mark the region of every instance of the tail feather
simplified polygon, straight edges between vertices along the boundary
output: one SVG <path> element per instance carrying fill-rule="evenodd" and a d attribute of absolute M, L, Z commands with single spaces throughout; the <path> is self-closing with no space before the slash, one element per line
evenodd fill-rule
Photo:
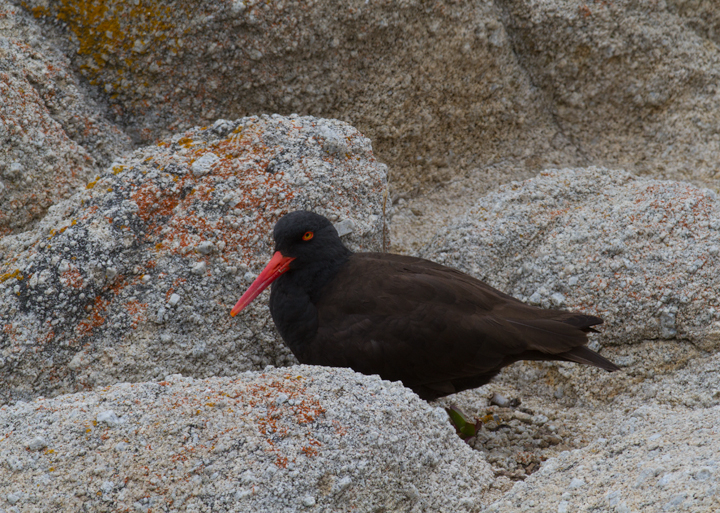
<path fill-rule="evenodd" d="M 591 327 L 604 323 L 601 318 L 588 315 L 569 313 L 558 318 L 522 319 L 524 320 L 508 319 L 509 322 L 523 329 L 527 343 L 527 349 L 521 353 L 513 355 L 512 359 L 551 360 L 564 360 L 598 367 L 611 372 L 621 370 L 615 364 L 585 346 L 587 342 L 587 332 L 598 332 Z"/>
<path fill-rule="evenodd" d="M 569 351 L 556 355 L 577 363 L 590 365 L 601 368 L 610 372 L 618 371 L 620 368 L 612 362 L 593 351 L 585 346 L 578 346 Z"/>
<path fill-rule="evenodd" d="M 595 332 L 597 331 L 590 327 L 603 324 L 603 319 L 594 316 L 581 314 L 569 314 L 559 319 L 562 322 L 580 329 L 583 331 L 591 331 Z"/>

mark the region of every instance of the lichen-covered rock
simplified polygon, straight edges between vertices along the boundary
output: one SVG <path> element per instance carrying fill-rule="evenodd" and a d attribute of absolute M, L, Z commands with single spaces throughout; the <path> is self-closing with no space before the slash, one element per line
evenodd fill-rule
<path fill-rule="evenodd" d="M 709 350 L 720 347 L 720 201 L 714 192 L 681 182 L 661 181 L 635 177 L 626 172 L 596 168 L 546 171 L 534 179 L 508 184 L 478 201 L 468 214 L 440 231 L 425 249 L 422 256 L 461 269 L 522 300 L 545 307 L 559 307 L 598 315 L 605 320 L 599 340 L 604 344 L 628 344 L 650 339 L 687 339 Z"/>
<path fill-rule="evenodd" d="M 165 133 L 219 117 L 233 119 L 251 113 L 299 113 L 345 120 L 371 138 L 377 155 L 390 166 L 395 187 L 404 190 L 427 186 L 473 168 L 485 168 L 488 162 L 501 164 L 500 174 L 523 179 L 540 166 L 580 164 L 573 148 L 569 148 L 513 52 L 496 4 L 484 1 L 355 0 L 339 3 L 335 0 L 293 2 L 154 0 L 131 2 L 124 0 L 28 0 L 22 3 L 56 35 L 81 73 L 104 94 L 121 121 L 136 138 L 148 141 Z M 493 185 L 497 175 L 493 173 L 483 183 Z M 64 31 L 56 30 L 59 21 Z"/>
<path fill-rule="evenodd" d="M 0 407 L 0 507 L 62 511 L 93 510 L 257 512 L 332 511 L 479 511 L 481 497 L 493 476 L 483 458 L 458 438 L 441 408 L 432 407 L 398 383 L 391 383 L 343 369 L 302 366 L 241 374 L 237 377 L 200 380 L 174 375 L 158 383 L 120 384 L 96 391 Z"/>
<path fill-rule="evenodd" d="M 29 228 L 44 215 L 50 205 L 69 196 L 111 162 L 113 158 L 129 149 L 129 138 L 114 125 L 107 121 L 101 109 L 83 89 L 70 67 L 69 61 L 43 38 L 35 20 L 20 9 L 0 0 L 0 119 L 0 236 Z"/>
<path fill-rule="evenodd" d="M 279 339 L 263 301 L 257 302 L 234 320 L 228 310 L 272 255 L 272 226 L 287 211 L 310 208 L 345 226 L 348 246 L 362 250 L 381 250 L 383 242 L 383 197 L 386 186 L 385 166 L 375 161 L 369 141 L 347 124 L 308 117 L 246 117 L 234 122 L 219 120 L 211 127 L 194 129 L 140 150 L 115 165 L 69 200 L 55 206 L 37 229 L 0 240 L 0 327 L 0 401 L 80 390 L 121 381 L 142 381 L 178 372 L 203 377 L 290 363 L 295 360 Z"/>

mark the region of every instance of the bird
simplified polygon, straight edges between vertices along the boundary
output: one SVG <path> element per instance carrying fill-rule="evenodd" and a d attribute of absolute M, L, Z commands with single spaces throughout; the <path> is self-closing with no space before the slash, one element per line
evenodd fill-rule
<path fill-rule="evenodd" d="M 615 364 L 587 347 L 587 334 L 604 321 L 599 317 L 556 309 L 546 309 L 529 305 L 461 271 L 421 258 L 388 253 L 352 252 L 343 244 L 334 225 L 326 218 L 316 213 L 301 210 L 286 214 L 277 221 L 273 231 L 275 245 L 273 257 L 231 310 L 233 318 L 271 284 L 269 308 L 279 334 L 300 363 L 333 367 L 347 367 L 366 375 L 379 375 L 382 379 L 401 382 L 427 401 L 485 385 L 505 367 L 520 360 L 566 361 L 595 366 L 610 372 L 620 370 Z"/>

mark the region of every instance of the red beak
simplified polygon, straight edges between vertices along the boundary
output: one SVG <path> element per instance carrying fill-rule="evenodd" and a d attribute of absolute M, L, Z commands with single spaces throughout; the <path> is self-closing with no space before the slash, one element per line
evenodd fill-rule
<path fill-rule="evenodd" d="M 280 251 L 276 251 L 272 258 L 260 274 L 250 286 L 233 308 L 231 311 L 231 316 L 235 316 L 249 304 L 265 289 L 282 274 L 288 270 L 289 265 L 295 258 L 283 256 Z"/>

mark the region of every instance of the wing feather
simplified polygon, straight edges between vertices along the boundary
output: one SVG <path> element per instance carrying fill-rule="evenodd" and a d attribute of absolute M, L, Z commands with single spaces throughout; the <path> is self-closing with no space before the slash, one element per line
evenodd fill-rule
<path fill-rule="evenodd" d="M 378 373 L 385 379 L 401 380 L 410 388 L 430 384 L 443 391 L 451 380 L 473 382 L 479 380 L 478 376 L 493 375 L 503 366 L 528 354 L 530 359 L 564 359 L 608 368 L 611 363 L 587 349 L 577 350 L 587 342 L 586 330 L 603 321 L 596 317 L 557 310 L 540 309 L 526 304 L 460 272 L 426 260 L 398 255 L 359 253 L 353 255 L 335 279 L 322 292 L 318 305 L 319 318 L 317 335 L 312 345 L 312 358 L 320 364 L 351 367 L 361 372 Z"/>

